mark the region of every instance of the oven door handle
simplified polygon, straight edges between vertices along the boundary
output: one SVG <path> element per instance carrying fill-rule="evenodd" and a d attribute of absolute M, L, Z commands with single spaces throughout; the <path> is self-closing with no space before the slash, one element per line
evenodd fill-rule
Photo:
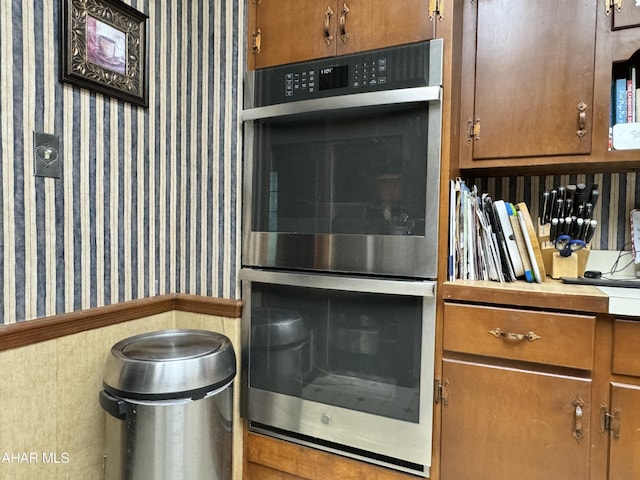
<path fill-rule="evenodd" d="M 295 102 L 246 109 L 241 112 L 241 121 L 248 121 L 315 112 L 323 112 L 354 108 L 428 102 L 441 101 L 442 88 L 438 86 L 428 86 L 382 91 L 361 93 L 312 99 Z"/>
<path fill-rule="evenodd" d="M 375 293 L 427 297 L 435 297 L 436 287 L 436 282 L 431 280 L 409 280 L 384 278 L 345 277 L 347 276 L 297 273 L 286 271 L 260 270 L 244 268 L 240 270 L 240 280 L 264 283 L 344 291 L 351 291 L 367 293 Z"/>

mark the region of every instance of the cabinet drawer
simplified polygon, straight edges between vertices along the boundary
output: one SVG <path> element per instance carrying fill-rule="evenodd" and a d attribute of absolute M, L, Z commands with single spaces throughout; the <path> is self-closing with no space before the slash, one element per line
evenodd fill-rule
<path fill-rule="evenodd" d="M 542 312 L 445 303 L 444 314 L 444 350 L 449 351 L 561 366 L 586 370 L 592 370 L 595 327 L 595 316 Z"/>
<path fill-rule="evenodd" d="M 612 370 L 614 373 L 627 375 L 640 376 L 640 363 L 638 360 L 638 351 L 640 347 L 640 321 L 615 319 L 614 324 L 613 355 L 613 365 Z"/>

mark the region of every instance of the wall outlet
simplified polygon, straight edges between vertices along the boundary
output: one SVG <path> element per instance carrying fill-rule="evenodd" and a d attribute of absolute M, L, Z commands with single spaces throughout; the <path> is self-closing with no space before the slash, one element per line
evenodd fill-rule
<path fill-rule="evenodd" d="M 33 132 L 34 146 L 34 175 L 44 177 L 61 178 L 61 156 L 59 150 L 59 136 L 57 135 L 38 132 Z"/>

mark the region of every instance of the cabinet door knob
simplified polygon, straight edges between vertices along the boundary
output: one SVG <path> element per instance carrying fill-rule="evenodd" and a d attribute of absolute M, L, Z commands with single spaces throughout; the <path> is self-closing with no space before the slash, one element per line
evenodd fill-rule
<path fill-rule="evenodd" d="M 330 6 L 328 6 L 325 15 L 324 25 L 325 37 L 325 44 L 330 45 L 333 39 L 333 36 L 331 35 L 330 24 L 331 17 L 332 17 L 334 13 Z"/>

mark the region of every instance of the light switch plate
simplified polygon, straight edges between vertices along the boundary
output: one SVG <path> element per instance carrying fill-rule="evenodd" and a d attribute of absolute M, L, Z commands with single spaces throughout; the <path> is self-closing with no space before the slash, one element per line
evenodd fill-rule
<path fill-rule="evenodd" d="M 34 175 L 44 177 L 61 178 L 61 157 L 59 149 L 59 136 L 57 135 L 38 132 L 33 132 L 34 146 Z"/>

